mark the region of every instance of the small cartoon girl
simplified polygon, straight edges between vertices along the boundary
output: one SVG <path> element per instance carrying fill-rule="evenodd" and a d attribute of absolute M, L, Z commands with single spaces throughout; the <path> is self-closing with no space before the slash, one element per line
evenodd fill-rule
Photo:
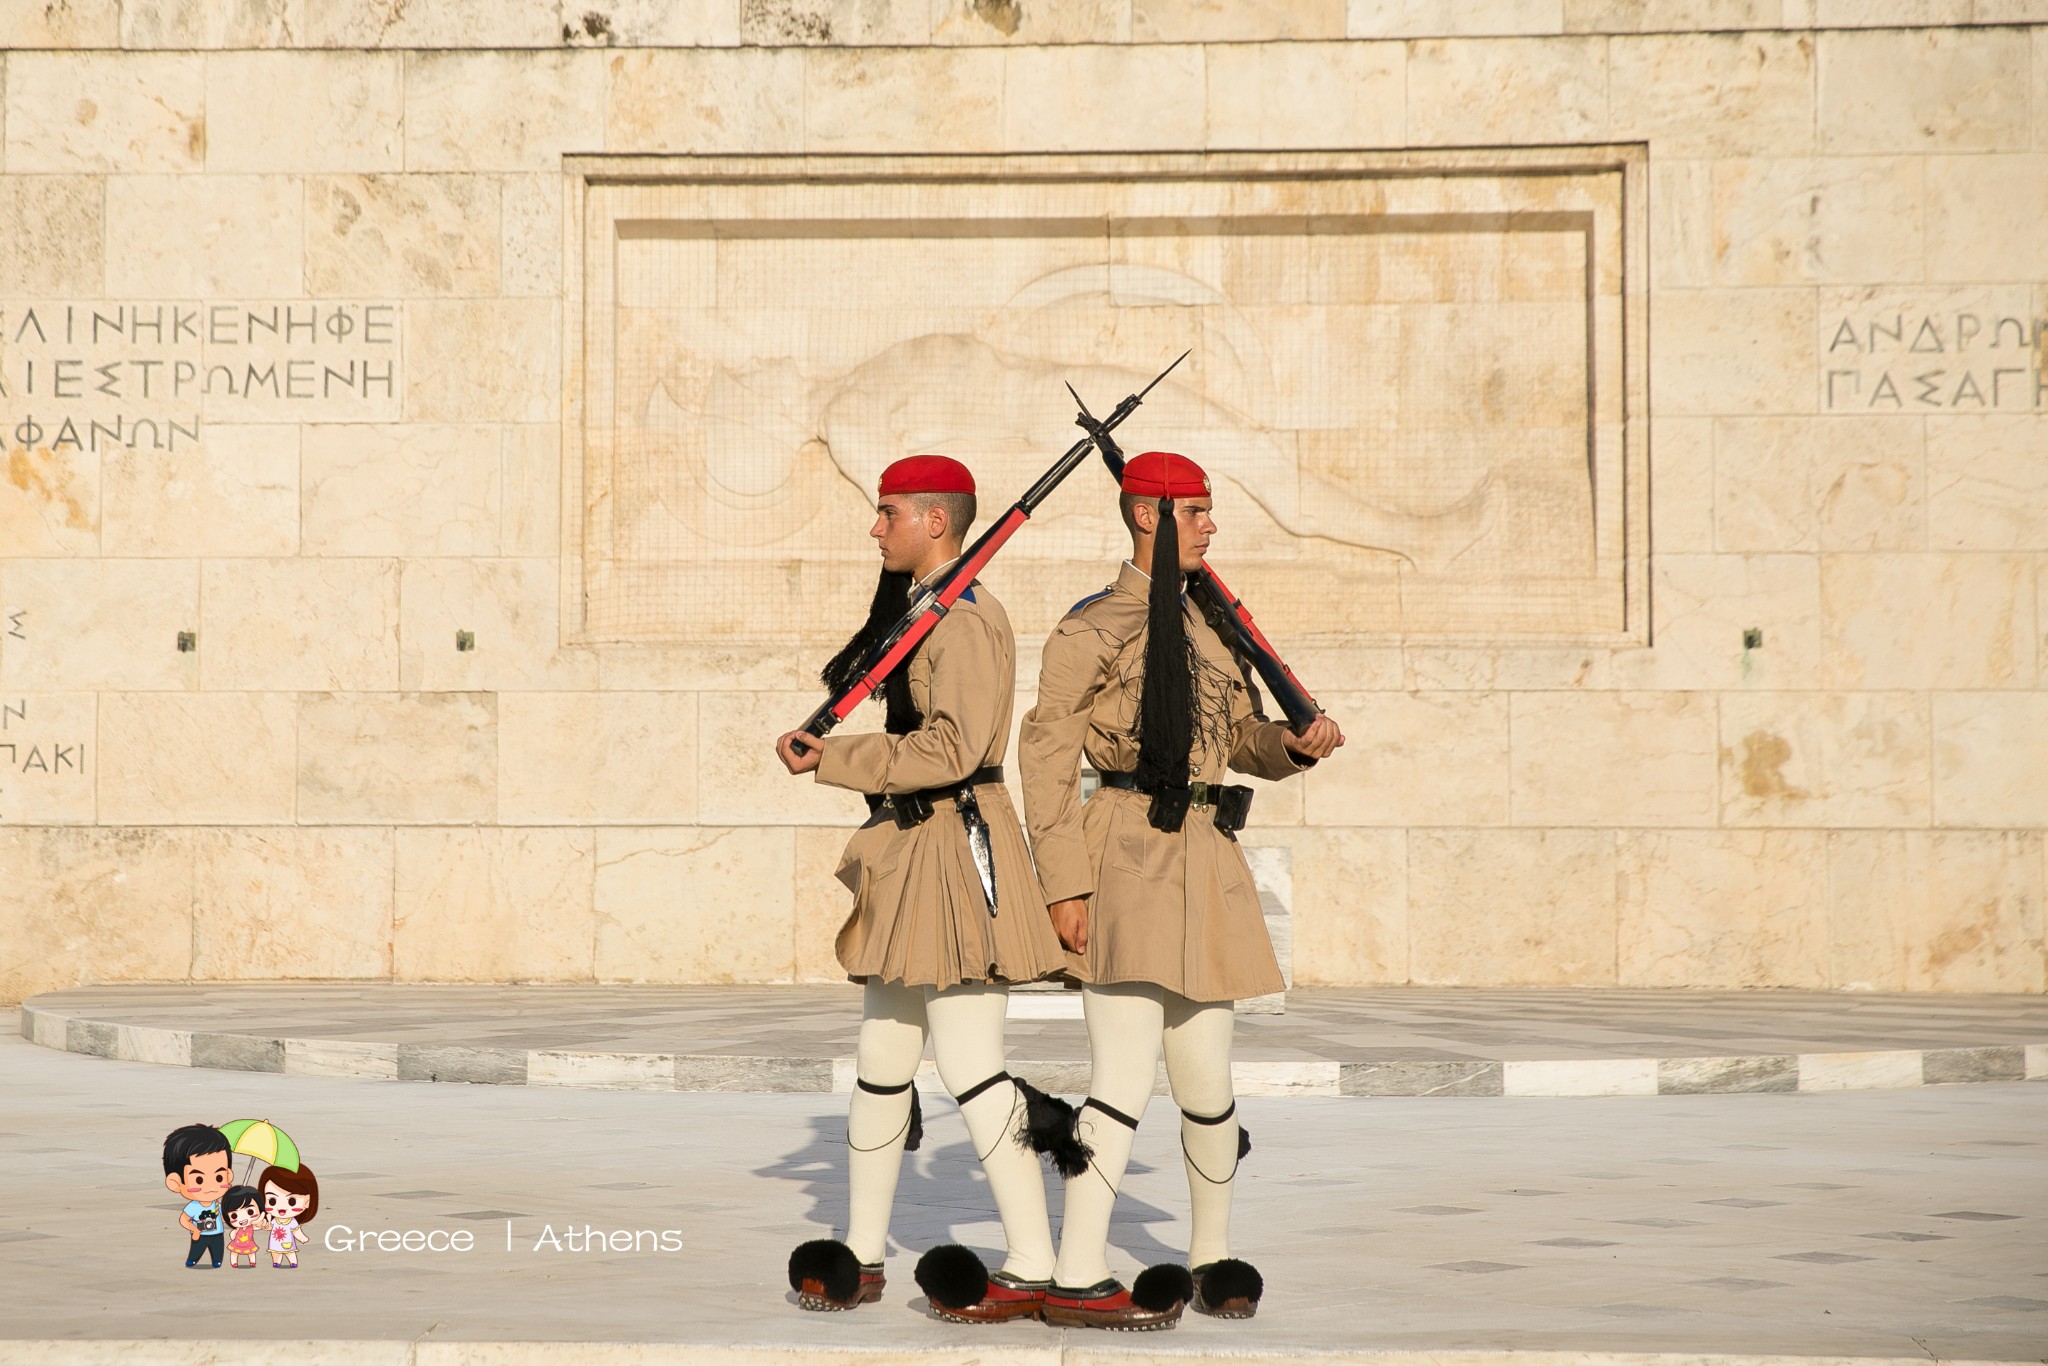
<path fill-rule="evenodd" d="M 227 1249 L 229 1266 L 253 1269 L 257 1266 L 258 1231 L 266 1226 L 261 1198 L 256 1188 L 246 1185 L 235 1185 L 222 1196 L 221 1210 L 228 1230 Z M 245 1255 L 248 1259 L 245 1265 L 241 1260 Z"/>
<path fill-rule="evenodd" d="M 318 1184 L 310 1167 L 302 1165 L 294 1172 L 275 1166 L 267 1168 L 258 1180 L 269 1230 L 269 1248 L 273 1267 L 297 1268 L 297 1249 L 310 1240 L 304 1235 L 302 1224 L 312 1222 L 318 1213 Z"/>

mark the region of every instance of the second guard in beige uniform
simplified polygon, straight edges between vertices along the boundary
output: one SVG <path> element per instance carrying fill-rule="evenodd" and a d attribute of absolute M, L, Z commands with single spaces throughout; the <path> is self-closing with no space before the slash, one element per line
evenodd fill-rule
<path fill-rule="evenodd" d="M 870 816 L 847 844 L 837 873 L 854 898 L 835 945 L 840 963 L 864 988 L 855 1089 L 848 1112 L 849 1214 L 845 1241 L 812 1240 L 792 1253 L 788 1275 L 804 1309 L 850 1309 L 881 1296 L 890 1212 L 904 1150 L 917 1148 L 922 1125 L 913 1080 L 929 1034 L 941 1080 L 959 1105 L 1002 1220 L 1009 1252 L 1002 1269 L 989 1276 L 973 1253 L 951 1245 L 929 1251 L 917 1270 L 936 1315 L 968 1322 L 1037 1316 L 1054 1258 L 1039 1158 L 1027 1144 L 1034 1129 L 1050 1129 L 1049 1101 L 1003 1070 L 1007 984 L 1044 977 L 1064 965 L 1002 774 L 1014 695 L 1015 644 L 1003 607 L 977 583 L 968 590 L 880 690 L 888 711 L 887 733 L 820 737 L 792 731 L 776 747 L 788 771 L 868 796 Z M 881 546 L 884 572 L 868 622 L 826 670 L 828 685 L 842 689 L 922 587 L 942 581 L 974 516 L 973 481 L 965 467 L 943 456 L 901 459 L 882 473 L 873 535 Z"/>
<path fill-rule="evenodd" d="M 1229 1074 L 1233 1001 L 1284 988 L 1251 874 L 1235 835 L 1250 804 L 1250 789 L 1227 783 L 1228 769 L 1267 779 L 1286 778 L 1334 751 L 1343 736 L 1326 716 L 1297 735 L 1258 714 L 1242 664 L 1182 592 L 1185 573 L 1199 567 L 1214 529 L 1207 478 L 1191 460 L 1154 451 L 1131 461 L 1124 470 L 1122 508 L 1134 547 L 1112 586 L 1072 610 L 1045 644 L 1037 704 L 1024 721 L 1019 742 L 1026 813 L 1041 884 L 1082 989 L 1091 1048 L 1091 1083 L 1076 1129 L 1093 1152 L 1089 1168 L 1068 1181 L 1059 1258 L 1043 1312 L 1050 1323 L 1123 1329 L 1169 1327 L 1183 1307 L 1146 1290 L 1147 1271 L 1127 1293 L 1108 1270 L 1105 1243 L 1113 1205 L 1162 1050 L 1181 1125 L 1193 1216 L 1185 1290 L 1197 1308 L 1226 1317 L 1249 1317 L 1264 1287 L 1255 1269 L 1228 1256 L 1228 1218 L 1237 1165 L 1245 1149 Z M 1083 758 L 1102 775 L 1103 785 L 1084 805 L 1079 796 Z"/>

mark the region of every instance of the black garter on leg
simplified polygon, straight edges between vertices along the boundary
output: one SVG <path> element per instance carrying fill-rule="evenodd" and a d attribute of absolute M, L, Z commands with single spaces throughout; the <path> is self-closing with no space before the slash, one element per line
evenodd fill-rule
<path fill-rule="evenodd" d="M 860 1090 L 877 1095 L 896 1095 L 908 1090 L 910 1094 L 910 1104 L 904 1131 L 904 1151 L 919 1151 L 923 1132 L 920 1101 L 912 1081 L 893 1086 L 882 1086 L 856 1077 L 856 1085 Z"/>

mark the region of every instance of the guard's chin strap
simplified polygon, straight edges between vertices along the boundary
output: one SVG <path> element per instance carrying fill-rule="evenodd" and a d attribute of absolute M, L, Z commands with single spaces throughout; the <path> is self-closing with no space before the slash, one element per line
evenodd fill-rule
<path fill-rule="evenodd" d="M 1248 1155 L 1251 1147 L 1247 1129 L 1240 1123 L 1237 1150 L 1230 1174 L 1220 1179 L 1210 1176 L 1196 1161 L 1188 1150 L 1184 1133 L 1181 1144 L 1189 1168 L 1211 1184 L 1224 1185 L 1233 1180 L 1244 1157 Z M 1181 1113 L 1185 1121 L 1204 1126 L 1215 1126 L 1231 1120 L 1237 1111 L 1234 1100 L 1225 1111 L 1215 1116 L 1205 1116 L 1183 1109 Z"/>
<path fill-rule="evenodd" d="M 855 1085 L 862 1091 L 879 1096 L 896 1095 L 910 1091 L 910 1104 L 902 1127 L 881 1143 L 873 1147 L 863 1148 L 853 1144 L 849 1129 L 848 1146 L 855 1152 L 872 1152 L 885 1148 L 902 1138 L 904 1151 L 916 1151 L 920 1148 L 923 1129 L 919 1099 L 911 1081 L 892 1086 L 884 1086 L 856 1077 Z"/>

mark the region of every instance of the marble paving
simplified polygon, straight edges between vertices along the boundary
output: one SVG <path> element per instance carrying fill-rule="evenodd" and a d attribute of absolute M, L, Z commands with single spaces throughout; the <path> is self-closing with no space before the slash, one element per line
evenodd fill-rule
<path fill-rule="evenodd" d="M 1831 993 L 1389 988 L 1292 991 L 1285 1014 L 1241 1016 L 1234 1049 L 1241 1092 L 1361 1097 L 1653 1095 L 1877 1089 L 2048 1077 L 2048 998 L 2033 996 L 1872 995 Z M 439 985 L 108 985 L 34 997 L 22 1010 L 22 1036 L 48 1047 L 108 1058 L 237 1071 L 627 1090 L 815 1092 L 850 1090 L 858 991 L 851 987 L 443 986 Z M 1008 1034 L 1012 1068 L 1057 1091 L 1085 1090 L 1087 1048 L 1083 1025 L 1075 1019 L 1012 1019 Z"/>
<path fill-rule="evenodd" d="M 615 1094 L 181 1070 L 58 1053 L 0 1035 L 0 1361 L 21 1362 L 300 1360 L 441 1363 L 541 1361 L 1074 1361 L 1132 1353 L 1394 1361 L 1494 1361 L 1508 1348 L 1580 1363 L 1634 1354 L 2037 1361 L 2048 1343 L 2048 1087 L 2006 1085 L 1804 1096 L 1466 1100 L 1248 1098 L 1243 1111 L 1256 1143 L 1243 1171 L 1233 1250 L 1261 1266 L 1271 1288 L 1258 1319 L 1236 1325 L 1191 1317 L 1171 1335 L 1129 1342 L 1023 1324 L 976 1331 L 931 1321 L 909 1276 L 919 1250 L 953 1238 L 992 1254 L 1001 1239 L 955 1109 L 929 1105 L 925 1146 L 903 1170 L 885 1300 L 851 1315 L 804 1315 L 790 1303 L 781 1264 L 795 1242 L 839 1230 L 845 1217 L 842 1100 L 826 1096 Z M 294 1136 L 322 1183 L 315 1238 L 298 1271 L 185 1271 L 174 1202 L 159 1185 L 158 1146 L 175 1124 L 264 1115 Z M 1111 1240 L 1118 1273 L 1179 1256 L 1187 1231 L 1185 1182 L 1166 1103 L 1149 1110 Z M 368 1230 L 468 1232 L 470 1252 L 363 1252 L 335 1243 Z M 676 1251 L 570 1250 L 576 1234 L 677 1230 Z"/>

